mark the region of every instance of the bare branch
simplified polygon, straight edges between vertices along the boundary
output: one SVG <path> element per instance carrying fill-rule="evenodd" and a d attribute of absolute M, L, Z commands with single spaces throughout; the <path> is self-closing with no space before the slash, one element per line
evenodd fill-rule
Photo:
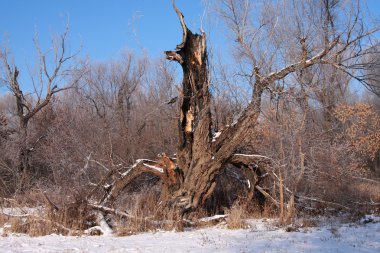
<path fill-rule="evenodd" d="M 277 207 L 281 206 L 280 205 L 276 199 L 275 199 L 261 187 L 258 185 L 256 185 L 255 188 L 256 189 L 261 193 L 268 199 Z"/>
<path fill-rule="evenodd" d="M 178 50 L 182 49 L 185 45 L 186 42 L 188 29 L 184 21 L 184 17 L 183 15 L 178 9 L 175 4 L 175 0 L 172 0 L 172 5 L 180 21 L 182 29 L 183 34 L 182 37 L 182 43 L 181 43 L 176 46 L 176 50 Z"/>
<path fill-rule="evenodd" d="M 172 176 L 176 167 L 173 161 L 164 154 L 159 159 L 159 161 L 155 161 L 147 159 L 141 159 L 137 160 L 135 164 L 128 168 L 129 169 L 120 175 L 122 176 L 113 183 L 111 188 L 108 193 L 101 202 L 103 205 L 112 203 L 118 196 L 122 190 L 126 188 L 133 180 L 144 173 L 149 173 L 157 176 L 166 183 L 169 184 L 174 183 Z"/>

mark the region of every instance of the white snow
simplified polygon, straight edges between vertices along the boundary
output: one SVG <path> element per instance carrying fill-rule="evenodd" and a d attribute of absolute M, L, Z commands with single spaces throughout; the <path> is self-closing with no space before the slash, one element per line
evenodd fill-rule
<path fill-rule="evenodd" d="M 212 142 L 215 142 L 217 138 L 221 135 L 222 132 L 220 131 L 213 134 Z"/>
<path fill-rule="evenodd" d="M 121 174 L 123 177 L 127 175 L 131 170 L 137 166 L 137 164 L 134 164 L 131 168 L 125 171 L 125 172 Z"/>
<path fill-rule="evenodd" d="M 216 220 L 227 217 L 229 215 L 213 215 L 215 216 L 207 217 L 199 219 L 200 222 L 207 222 L 211 221 Z"/>
<path fill-rule="evenodd" d="M 270 160 L 272 160 L 271 158 L 263 155 L 249 154 L 234 154 L 234 156 L 238 156 L 249 157 L 258 158 L 262 158 Z"/>
<path fill-rule="evenodd" d="M 147 167 L 157 171 L 161 173 L 164 173 L 164 170 L 162 168 L 155 166 L 144 163 L 142 164 Z"/>
<path fill-rule="evenodd" d="M 146 162 L 149 162 L 156 163 L 155 161 L 147 159 L 140 159 L 136 160 L 136 163 L 132 165 L 131 169 L 126 172 L 123 174 L 122 175 L 124 176 L 129 173 L 130 170 L 134 168 L 139 164 L 141 163 L 145 166 L 149 168 L 157 171 L 161 173 L 164 173 L 164 170 L 162 168 L 155 166 L 147 164 Z"/>
<path fill-rule="evenodd" d="M 380 217 L 372 215 L 366 215 L 359 221 L 362 223 L 368 223 L 373 222 L 377 223 L 380 222 Z"/>
<path fill-rule="evenodd" d="M 131 166 L 131 168 L 135 168 L 138 164 L 145 162 L 153 162 L 154 164 L 155 161 L 147 159 L 137 159 L 135 163 Z"/>
<path fill-rule="evenodd" d="M 143 162 L 151 162 L 156 163 L 155 161 L 147 159 L 137 159 L 135 163 L 130 167 L 130 169 L 123 173 L 122 172 L 122 176 L 126 176 L 131 170 L 135 168 L 140 164 L 142 163 L 145 166 L 158 171 L 162 173 L 163 173 L 163 169 L 160 168 L 155 166 L 149 165 Z"/>
<path fill-rule="evenodd" d="M 287 232 L 283 229 L 277 228 L 265 220 L 249 221 L 251 229 L 230 230 L 218 227 L 207 228 L 182 232 L 163 232 L 147 233 L 125 237 L 105 236 L 95 236 L 69 237 L 54 235 L 33 238 L 25 235 L 10 235 L 6 237 L 0 237 L 0 252 L 118 252 L 168 252 L 172 253 L 179 252 L 343 252 L 380 252 L 380 223 L 372 222 L 366 224 L 358 223 L 353 224 L 327 225 L 315 228 L 300 229 L 300 232 Z"/>
<path fill-rule="evenodd" d="M 0 207 L 0 214 L 3 214 L 7 216 L 20 217 L 24 217 L 32 215 L 37 215 L 43 213 L 44 209 L 44 207 L 43 206 L 40 206 L 36 207 L 32 207 L 34 208 L 28 207 L 10 207 L 6 208 Z"/>

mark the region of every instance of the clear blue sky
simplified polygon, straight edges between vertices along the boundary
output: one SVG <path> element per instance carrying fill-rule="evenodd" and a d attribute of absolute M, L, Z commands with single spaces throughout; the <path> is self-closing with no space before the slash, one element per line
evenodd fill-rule
<path fill-rule="evenodd" d="M 8 44 L 13 50 L 17 58 L 23 55 L 28 59 L 33 47 L 33 39 L 35 31 L 39 32 L 41 44 L 48 41 L 51 33 L 58 33 L 63 31 L 65 22 L 69 17 L 70 33 L 70 43 L 73 48 L 78 48 L 82 41 L 85 52 L 95 59 L 104 60 L 117 55 L 120 50 L 124 48 L 138 49 L 142 47 L 147 50 L 154 57 L 164 50 L 175 46 L 181 39 L 181 32 L 178 20 L 171 6 L 171 0 L 58 0 L 3 0 L 0 9 L 0 35 L 1 41 L 8 40 Z M 177 0 L 178 7 L 184 11 L 188 24 L 192 28 L 199 24 L 202 7 L 201 1 Z"/>
<path fill-rule="evenodd" d="M 83 43 L 82 55 L 89 55 L 92 59 L 101 61 L 117 57 L 122 50 L 129 49 L 139 52 L 143 49 L 152 57 L 162 57 L 162 51 L 173 49 L 181 40 L 182 34 L 178 19 L 171 6 L 171 0 L 31 0 L 0 0 L 1 4 L 0 13 L 0 46 L 5 44 L 12 49 L 16 64 L 22 70 L 26 63 L 32 66 L 34 57 L 34 48 L 33 39 L 35 32 L 39 33 L 42 49 L 48 49 L 49 38 L 52 33 L 62 33 L 65 23 L 69 18 L 70 34 L 69 42 L 72 49 L 78 49 Z M 199 31 L 201 17 L 204 10 L 201 0 L 176 0 L 178 8 L 184 13 L 187 24 L 194 31 Z M 215 48 L 223 48 L 226 41 L 222 37 L 224 32 L 214 24 L 211 41 Z M 380 17 L 380 0 L 368 0 L 369 7 L 377 17 Z"/>
<path fill-rule="evenodd" d="M 51 34 L 59 34 L 64 31 L 65 23 L 69 20 L 70 33 L 69 42 L 72 51 L 77 50 L 83 45 L 81 56 L 89 55 L 92 60 L 103 61 L 117 57 L 122 50 L 129 49 L 139 53 L 147 53 L 153 57 L 163 57 L 163 51 L 173 49 L 181 40 L 182 33 L 177 16 L 173 10 L 170 0 L 56 0 L 0 0 L 1 4 L 0 13 L 0 47 L 5 45 L 11 49 L 17 66 L 21 69 L 20 74 L 21 86 L 28 81 L 26 66 L 33 66 L 35 48 L 33 41 L 36 31 L 39 35 L 39 39 L 42 49 L 48 50 Z M 202 1 L 177 0 L 177 5 L 184 13 L 186 21 L 190 29 L 197 31 L 200 26 L 200 21 L 203 10 Z M 0 89 L 0 93 L 6 90 Z"/>

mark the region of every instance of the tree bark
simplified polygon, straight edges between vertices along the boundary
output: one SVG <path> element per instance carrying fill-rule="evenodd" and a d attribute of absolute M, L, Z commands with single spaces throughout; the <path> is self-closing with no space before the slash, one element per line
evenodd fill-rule
<path fill-rule="evenodd" d="M 261 104 L 261 96 L 263 89 L 263 85 L 257 85 L 254 100 L 243 115 L 235 125 L 229 128 L 217 139 L 213 140 L 211 129 L 212 125 L 210 106 L 211 98 L 209 90 L 209 78 L 207 58 L 206 36 L 205 33 L 197 34 L 192 33 L 187 27 L 184 21 L 182 13 L 177 9 L 173 1 L 173 6 L 180 20 L 183 32 L 183 42 L 177 46 L 176 51 L 165 51 L 167 59 L 178 62 L 181 66 L 183 70 L 183 74 L 182 91 L 180 95 L 179 143 L 177 150 L 177 163 L 179 168 L 183 171 L 184 177 L 184 182 L 177 191 L 172 193 L 170 206 L 174 205 L 180 207 L 184 213 L 197 208 L 200 205 L 204 203 L 209 196 L 213 193 L 216 184 L 215 181 L 218 171 L 228 163 L 236 148 L 243 142 L 249 128 L 254 125 L 259 115 Z"/>

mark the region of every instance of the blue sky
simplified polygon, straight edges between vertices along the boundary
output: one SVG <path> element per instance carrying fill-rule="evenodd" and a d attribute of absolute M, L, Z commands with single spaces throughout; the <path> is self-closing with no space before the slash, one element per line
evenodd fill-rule
<path fill-rule="evenodd" d="M 46 50 L 49 46 L 49 37 L 53 34 L 59 34 L 64 30 L 65 24 L 69 19 L 70 33 L 69 42 L 72 50 L 79 49 L 83 43 L 82 55 L 89 55 L 92 60 L 104 61 L 118 56 L 122 50 L 129 49 L 139 53 L 144 52 L 153 57 L 163 57 L 163 51 L 173 49 L 181 40 L 182 34 L 178 19 L 171 6 L 171 0 L 54 0 L 0 0 L 1 4 L 0 13 L 0 46 L 7 45 L 13 52 L 16 64 L 22 70 L 27 64 L 32 65 L 34 57 L 34 48 L 33 39 L 35 32 L 38 32 L 42 48 Z M 188 27 L 194 31 L 199 31 L 200 21 L 204 11 L 204 7 L 201 0 L 177 0 L 177 5 L 184 14 Z M 223 31 L 217 22 L 211 22 L 213 27 L 209 29 L 212 33 L 211 41 L 215 50 L 222 50 L 227 48 L 226 42 L 223 38 Z M 380 17 L 380 0 L 368 0 L 368 4 L 375 17 Z M 25 73 L 21 78 L 25 78 Z"/>
<path fill-rule="evenodd" d="M 42 50 L 50 49 L 50 35 L 63 33 L 67 20 L 70 28 L 69 44 L 72 52 L 81 48 L 81 56 L 89 56 L 92 60 L 103 61 L 118 57 L 123 50 L 132 50 L 138 54 L 146 53 L 155 58 L 163 56 L 163 51 L 174 49 L 176 45 L 180 43 L 182 38 L 182 33 L 178 18 L 172 8 L 171 0 L 91 0 L 13 0 L 9 1 L 1 0 L 0 15 L 0 46 L 6 46 L 12 50 L 16 65 L 20 70 L 21 86 L 28 86 L 27 66 L 32 66 L 35 58 L 35 49 L 33 39 L 37 31 Z M 199 31 L 201 17 L 204 9 L 201 1 L 176 0 L 178 8 L 183 11 L 188 27 L 194 31 Z M 0 93 L 6 91 L 0 87 Z"/>
<path fill-rule="evenodd" d="M 114 57 L 123 49 L 128 48 L 135 50 L 145 49 L 151 56 L 157 56 L 165 50 L 172 49 L 181 39 L 181 32 L 178 20 L 171 6 L 171 0 L 142 0 L 138 1 L 132 0 L 90 0 L 13 0 L 11 1 L 2 1 L 0 12 L 0 33 L 2 44 L 5 40 L 16 56 L 17 60 L 22 60 L 23 56 L 28 59 L 33 48 L 33 38 L 36 30 L 39 34 L 40 40 L 43 47 L 48 46 L 45 42 L 49 40 L 50 34 L 63 32 L 64 24 L 69 18 L 70 34 L 70 43 L 73 49 L 83 44 L 83 53 L 89 54 L 93 59 L 104 60 Z M 203 7 L 201 1 L 177 0 L 178 7 L 185 12 L 186 20 L 191 28 L 198 26 Z"/>

